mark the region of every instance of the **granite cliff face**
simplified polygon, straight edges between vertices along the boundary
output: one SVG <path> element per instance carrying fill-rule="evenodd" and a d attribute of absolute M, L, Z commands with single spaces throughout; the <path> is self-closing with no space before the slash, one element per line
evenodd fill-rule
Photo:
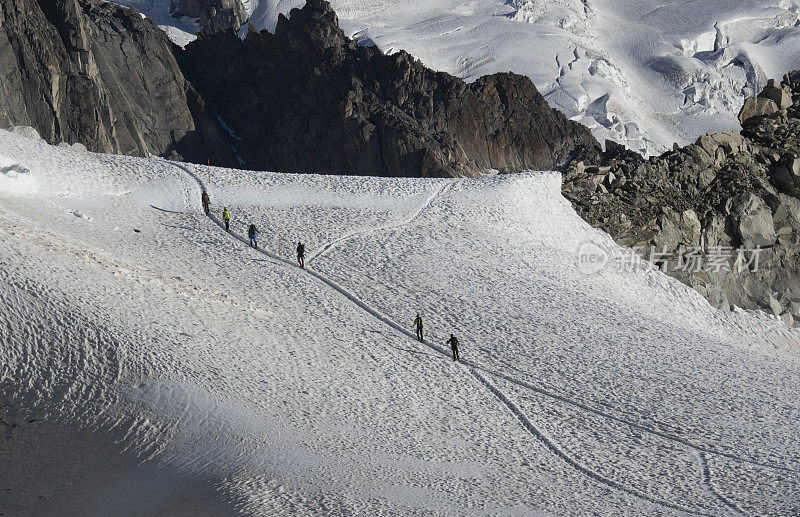
<path fill-rule="evenodd" d="M 557 168 L 577 145 L 597 145 L 589 131 L 550 108 L 528 78 L 510 73 L 487 76 L 471 84 L 447 74 L 430 70 L 404 52 L 386 57 L 374 47 L 360 47 L 346 38 L 328 1 L 313 0 L 279 20 L 274 34 L 250 32 L 242 42 L 232 31 L 202 37 L 178 53 L 183 72 L 234 134 L 232 143 L 246 168 L 287 171 L 392 176 L 468 176 L 494 169 L 504 172 Z"/>
<path fill-rule="evenodd" d="M 222 129 L 204 122 L 202 100 L 185 80 L 173 56 L 170 42 L 154 22 L 141 17 L 135 10 L 92 0 L 0 0 L 0 67 L 3 71 L 3 79 L 0 83 L 0 128 L 15 125 L 33 126 L 49 142 L 83 143 L 91 151 L 144 156 L 167 155 L 176 150 L 188 158 L 205 159 L 204 149 L 215 149 L 221 159 L 231 159 Z"/>
<path fill-rule="evenodd" d="M 781 85 L 772 80 L 757 98 L 747 99 L 740 114 L 743 130 L 739 133 L 709 133 L 699 138 L 696 143 L 647 160 L 608 142 L 604 154 L 595 149 L 584 149 L 564 171 L 563 192 L 584 219 L 607 232 L 620 244 L 637 248 L 643 258 L 652 259 L 667 273 L 699 291 L 714 305 L 726 309 L 736 306 L 748 309 L 760 309 L 778 316 L 790 326 L 800 323 L 800 158 L 800 71 L 785 76 Z"/>

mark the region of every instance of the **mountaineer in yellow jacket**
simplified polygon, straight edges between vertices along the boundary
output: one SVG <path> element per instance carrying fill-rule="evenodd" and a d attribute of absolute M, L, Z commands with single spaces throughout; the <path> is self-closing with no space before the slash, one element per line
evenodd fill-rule
<path fill-rule="evenodd" d="M 420 315 L 419 313 L 418 313 L 414 321 L 414 325 L 416 330 L 417 339 L 421 342 L 423 341 L 423 320 Z"/>
<path fill-rule="evenodd" d="M 225 224 L 225 228 L 228 233 L 230 230 L 229 226 L 231 217 L 230 213 L 227 207 L 224 207 L 223 210 L 222 218 Z"/>

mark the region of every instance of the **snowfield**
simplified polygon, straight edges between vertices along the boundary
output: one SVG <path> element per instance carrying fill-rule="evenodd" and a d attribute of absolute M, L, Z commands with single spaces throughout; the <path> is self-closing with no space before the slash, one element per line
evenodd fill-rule
<path fill-rule="evenodd" d="M 81 152 L 54 147 L 0 130 L 1 169 L 17 172 L 0 182 L 0 438 L 0 511 L 8 515 L 269 515 L 277 513 L 379 515 L 582 515 L 796 515 L 800 509 L 800 401 L 800 333 L 761 313 L 718 313 L 697 293 L 639 262 L 584 276 L 575 261 L 581 244 L 614 245 L 608 237 L 584 223 L 561 196 L 559 174 L 540 173 L 448 180 L 366 178 L 258 173 Z M 444 342 L 452 331 L 460 339 L 462 363 L 452 363 Z M 259 226 L 261 250 L 249 249 L 244 236 L 250 221 Z M 415 341 L 411 322 L 418 311 L 426 321 L 426 343 Z M 214 219 L 205 218 L 199 205 L 201 184 L 210 191 Z M 293 251 L 298 239 L 307 245 L 307 269 L 296 267 Z M 231 235 L 218 225 L 223 204 L 234 214 Z"/>
<path fill-rule="evenodd" d="M 659 154 L 677 142 L 683 146 L 708 131 L 739 129 L 736 117 L 745 97 L 759 92 L 769 78 L 779 78 L 800 66 L 799 2 L 795 0 L 700 0 L 686 1 L 650 0 L 441 0 L 389 2 L 367 14 L 357 9 L 351 13 L 348 0 L 333 1 L 333 7 L 344 10 L 344 29 L 358 41 L 372 42 L 388 53 L 404 49 L 432 67 L 452 73 L 470 81 L 490 73 L 511 71 L 529 76 L 551 105 L 590 128 L 601 143 L 608 137 L 644 154 Z"/>
<path fill-rule="evenodd" d="M 769 78 L 781 79 L 787 72 L 800 68 L 800 0 L 335 0 L 331 0 L 346 33 L 361 44 L 374 44 L 387 54 L 404 49 L 433 69 L 445 71 L 471 81 L 485 74 L 511 71 L 529 76 L 551 105 L 590 128 L 601 143 L 608 137 L 644 154 L 659 154 L 676 142 L 684 146 L 710 130 L 738 130 L 737 114 L 745 98 L 759 92 Z M 169 0 L 119 0 L 154 18 L 180 46 L 192 41 L 196 27 L 169 17 Z M 245 0 L 252 26 L 273 31 L 279 14 L 303 5 L 306 0 Z"/>

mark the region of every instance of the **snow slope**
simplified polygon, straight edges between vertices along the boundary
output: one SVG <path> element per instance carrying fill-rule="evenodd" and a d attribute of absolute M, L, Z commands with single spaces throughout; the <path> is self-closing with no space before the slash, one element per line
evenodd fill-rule
<path fill-rule="evenodd" d="M 607 138 L 626 143 L 630 148 L 646 153 L 660 153 L 676 142 L 684 145 L 710 130 L 738 130 L 736 117 L 745 97 L 759 91 L 768 78 L 780 78 L 789 71 L 800 68 L 800 0 L 683 0 L 331 0 L 347 33 L 362 44 L 375 44 L 388 54 L 404 49 L 434 69 L 446 71 L 470 81 L 489 73 L 512 71 L 529 76 L 554 108 L 590 127 L 600 142 Z M 274 30 L 278 14 L 303 5 L 305 0 L 246 0 L 245 5 L 256 28 Z M 178 21 L 170 25 L 167 0 L 120 0 L 157 20 L 180 45 L 194 38 Z"/>
<path fill-rule="evenodd" d="M 763 314 L 715 312 L 697 293 L 640 263 L 586 277 L 576 267 L 576 250 L 584 242 L 613 246 L 609 238 L 585 224 L 560 194 L 558 174 L 538 173 L 459 180 L 362 178 L 258 173 L 80 152 L 53 147 L 0 131 L 2 167 L 27 172 L 0 182 L 0 390 L 3 439 L 0 443 L 0 511 L 10 515 L 202 515 L 299 513 L 304 514 L 556 514 L 655 515 L 796 514 L 800 506 L 800 451 L 795 428 L 800 414 L 800 334 Z M 234 214 L 231 235 L 199 210 L 200 183 L 209 187 L 215 215 L 226 204 Z M 443 343 L 452 331 L 461 339 L 463 363 L 453 364 Z M 242 236 L 251 220 L 259 226 L 262 250 L 249 249 Z M 427 342 L 415 342 L 410 324 L 419 310 L 426 320 Z M 307 270 L 294 266 L 293 247 L 300 238 L 307 246 Z"/>

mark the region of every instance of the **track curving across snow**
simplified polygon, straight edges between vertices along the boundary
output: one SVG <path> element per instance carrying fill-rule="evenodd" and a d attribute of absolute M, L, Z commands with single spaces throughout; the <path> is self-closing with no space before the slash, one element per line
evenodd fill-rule
<path fill-rule="evenodd" d="M 705 453 L 699 451 L 698 456 L 702 467 L 703 483 L 707 490 L 711 493 L 730 510 L 737 515 L 746 515 L 746 513 L 734 502 L 726 497 L 716 489 L 712 483 L 712 479 L 710 467 Z"/>
<path fill-rule="evenodd" d="M 697 451 L 701 456 L 704 484 L 727 508 L 740 514 L 745 514 L 738 506 L 714 490 L 710 483 L 710 474 L 704 454 L 713 454 L 737 461 L 768 468 L 792 472 L 799 472 L 790 468 L 749 459 L 697 445 L 679 437 L 613 415 L 590 406 L 520 380 L 503 373 L 488 369 L 468 361 L 460 361 L 470 374 L 495 398 L 512 413 L 526 431 L 572 468 L 596 482 L 653 504 L 689 514 L 700 515 L 714 515 L 706 511 L 687 507 L 658 498 L 624 485 L 593 470 L 572 457 L 536 427 L 516 404 L 481 372 L 497 377 L 545 396 L 626 425 L 636 429 L 685 446 Z M 304 272 L 320 281 L 378 320 L 405 336 L 417 340 L 415 335 L 332 280 L 311 269 L 303 268 Z M 409 224 L 446 191 L 447 185 L 437 190 L 407 221 L 382 228 L 387 229 Z M 188 168 L 178 163 L 167 162 L 185 173 L 204 191 L 206 187 L 200 178 Z M 295 263 L 263 249 L 259 248 L 255 250 L 276 262 L 296 267 Z M 324 250 L 330 249 L 337 243 L 352 237 L 369 233 L 377 229 L 364 232 L 355 232 L 330 242 Z M 451 354 L 445 348 L 423 340 L 423 344 L 447 358 Z M 233 238 L 249 246 L 249 239 L 232 231 L 226 232 Z M 224 222 L 214 215 L 208 217 L 223 230 Z"/>
<path fill-rule="evenodd" d="M 580 409 L 617 422 L 632 428 L 684 446 L 694 450 L 699 453 L 717 455 L 735 461 L 774 470 L 796 473 L 800 473 L 800 470 L 784 466 L 743 457 L 734 454 L 697 444 L 673 434 L 662 431 L 649 426 L 631 421 L 593 407 L 585 403 L 561 395 L 500 372 L 469 363 L 469 365 L 506 381 L 542 395 L 551 399 L 559 401 Z"/>
<path fill-rule="evenodd" d="M 549 390 L 545 387 L 537 386 L 513 376 L 475 364 L 469 361 L 461 361 L 466 365 L 546 397 L 625 425 L 635 429 L 684 446 L 701 453 L 716 455 L 735 461 L 769 469 L 800 474 L 800 469 L 780 465 L 757 459 L 745 457 L 694 442 L 671 433 L 656 428 L 652 426 L 632 421 L 595 407 L 589 404 Z M 313 270 L 305 269 L 307 273 L 318 278 L 345 296 L 364 310 L 370 312 L 373 316 L 409 337 L 416 339 L 415 335 L 372 308 L 331 280 Z M 419 217 L 423 211 L 444 194 L 448 185 L 437 190 L 409 220 L 393 225 L 380 228 L 385 229 L 397 227 L 409 224 Z M 173 165 L 181 169 L 193 178 L 201 188 L 205 188 L 203 181 L 187 168 L 174 162 Z M 330 242 L 328 246 L 354 236 L 367 234 L 377 229 L 353 233 Z M 260 249 L 258 251 L 274 259 L 293 266 L 293 262 Z M 447 356 L 449 352 L 425 341 L 426 345 Z M 249 239 L 230 233 L 244 244 L 249 244 Z M 224 228 L 224 224 L 216 216 L 210 215 L 216 224 Z"/>
<path fill-rule="evenodd" d="M 600 483 L 633 496 L 655 504 L 690 514 L 699 515 L 713 515 L 703 511 L 689 508 L 654 497 L 635 489 L 623 485 L 591 469 L 572 457 L 534 425 L 519 407 L 504 393 L 486 378 L 471 367 L 469 372 L 478 379 L 496 398 L 502 402 L 528 432 L 547 447 L 550 451 L 576 470 Z"/>
<path fill-rule="evenodd" d="M 439 188 L 408 218 L 399 222 L 375 227 L 364 230 L 347 233 L 323 245 L 319 251 L 310 255 L 305 264 L 311 264 L 315 259 L 324 255 L 329 251 L 340 243 L 353 238 L 381 231 L 393 230 L 410 224 L 420 217 L 425 210 L 429 207 L 448 190 L 451 188 L 451 184 L 445 184 Z"/>

